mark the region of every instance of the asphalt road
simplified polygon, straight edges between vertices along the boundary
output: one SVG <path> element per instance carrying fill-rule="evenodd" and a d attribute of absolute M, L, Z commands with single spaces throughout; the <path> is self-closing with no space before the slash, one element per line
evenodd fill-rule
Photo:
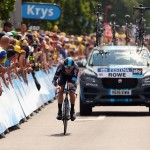
<path fill-rule="evenodd" d="M 85 117 L 79 116 L 79 100 L 77 97 L 76 105 L 77 119 L 73 122 L 69 121 L 67 134 L 64 137 L 63 132 L 63 125 L 62 121 L 56 120 L 57 108 L 57 100 L 55 100 L 51 103 L 47 105 L 38 113 L 37 113 L 30 119 L 26 122 L 21 124 L 19 129 L 11 129 L 10 133 L 6 134 L 6 138 L 0 138 L 0 150 L 150 150 L 150 117 L 148 114 L 148 108 L 144 107 L 137 106 L 121 107 L 110 107 L 106 106 L 104 107 L 95 107 L 93 112 L 91 116 Z"/>

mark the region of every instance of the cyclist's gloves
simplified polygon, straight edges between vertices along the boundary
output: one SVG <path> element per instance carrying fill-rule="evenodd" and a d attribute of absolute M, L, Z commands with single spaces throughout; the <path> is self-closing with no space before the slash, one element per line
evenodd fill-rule
<path fill-rule="evenodd" d="M 57 86 L 57 82 L 54 80 L 53 79 L 52 84 L 55 86 Z"/>

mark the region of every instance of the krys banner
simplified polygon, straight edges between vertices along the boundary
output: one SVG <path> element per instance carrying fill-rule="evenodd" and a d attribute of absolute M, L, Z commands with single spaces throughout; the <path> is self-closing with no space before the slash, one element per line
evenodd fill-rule
<path fill-rule="evenodd" d="M 49 20 L 57 20 L 59 19 L 61 15 L 61 11 L 60 7 L 54 4 L 40 3 L 23 3 L 22 6 L 22 18 L 28 19 Z"/>

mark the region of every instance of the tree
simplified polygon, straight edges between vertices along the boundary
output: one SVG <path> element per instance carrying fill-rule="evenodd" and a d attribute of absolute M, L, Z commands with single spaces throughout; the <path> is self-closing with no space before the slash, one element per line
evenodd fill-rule
<path fill-rule="evenodd" d="M 104 8 L 105 8 L 106 5 L 109 4 L 113 7 L 111 8 L 113 9 L 109 10 L 108 19 L 110 22 L 110 15 L 113 13 L 115 13 L 118 19 L 117 20 L 118 24 L 122 24 L 121 25 L 125 23 L 125 18 L 123 17 L 127 14 L 129 14 L 131 18 L 131 20 L 134 24 L 135 23 L 135 19 L 138 15 L 138 14 L 137 12 L 134 16 L 133 13 L 133 6 L 134 6 L 138 7 L 140 3 L 141 4 L 142 4 L 146 7 L 150 7 L 149 0 L 126 0 L 116 1 L 112 0 L 104 1 L 106 0 L 101 0 L 101 2 Z M 146 10 L 148 11 L 144 13 L 144 17 L 147 21 L 147 22 L 150 26 L 150 10 Z"/>
<path fill-rule="evenodd" d="M 98 3 L 101 3 L 102 5 L 103 12 L 105 13 L 107 5 L 111 5 L 111 9 L 109 9 L 107 14 L 103 17 L 107 17 L 107 21 L 109 22 L 111 21 L 111 17 L 110 17 L 112 13 L 115 13 L 117 17 L 115 22 L 119 25 L 125 25 L 125 15 L 128 14 L 131 16 L 131 21 L 134 25 L 136 17 L 138 17 L 138 13 L 135 14 L 137 15 L 133 15 L 133 6 L 137 6 L 142 3 L 145 7 L 150 7 L 149 4 L 149 0 L 122 0 L 118 1 L 112 0 L 65 0 L 22 0 L 22 2 L 34 2 L 51 3 L 55 3 L 61 7 L 62 12 L 60 20 L 54 21 L 41 20 L 39 23 L 40 27 L 45 30 L 53 30 L 53 28 L 56 24 L 59 27 L 60 31 L 63 31 L 69 34 L 77 34 L 79 35 L 84 34 L 88 34 L 94 32 L 94 28 L 96 17 L 96 16 L 93 12 L 94 7 L 96 7 Z M 148 10 L 144 13 L 144 17 L 146 20 L 146 25 L 150 27 L 150 10 Z M 11 2 L 16 0 L 1 0 L 0 4 L 3 3 L 5 4 L 7 1 Z M 27 20 L 26 18 L 27 23 L 29 24 L 33 22 L 32 20 Z M 2 12 L 6 14 L 5 12 L 1 11 L 3 9 L 0 9 L 0 13 L 1 17 Z M 3 4 L 0 7 L 4 7 Z M 13 6 L 13 5 L 14 4 L 10 5 Z M 10 7 L 9 10 L 10 12 Z"/>
<path fill-rule="evenodd" d="M 89 33 L 93 32 L 95 17 L 94 12 L 92 15 L 92 11 L 91 8 L 93 8 L 96 2 L 95 2 L 84 0 L 81 1 L 77 0 L 40 0 L 22 0 L 22 2 L 34 2 L 51 3 L 55 3 L 61 7 L 62 12 L 60 20 L 56 21 L 42 21 L 40 22 L 40 26 L 45 30 L 53 30 L 53 27 L 57 24 L 60 30 L 68 33 L 69 34 L 82 34 Z M 29 23 L 33 22 L 31 20 L 27 22 Z M 28 20 L 23 20 L 26 21 Z"/>
<path fill-rule="evenodd" d="M 95 2 L 90 1 L 90 2 L 86 0 L 78 1 L 80 0 L 63 0 L 62 3 L 62 14 L 59 26 L 60 26 L 60 29 L 65 31 L 66 32 L 70 34 L 82 34 L 91 33 L 94 27 L 93 27 L 95 23 L 95 16 L 91 9 L 93 7 L 94 9 L 94 6 Z"/>
<path fill-rule="evenodd" d="M 10 15 L 10 11 L 11 12 L 15 9 L 14 5 L 16 1 L 17 0 L 0 0 L 0 20 L 8 20 L 10 17 L 9 13 Z"/>

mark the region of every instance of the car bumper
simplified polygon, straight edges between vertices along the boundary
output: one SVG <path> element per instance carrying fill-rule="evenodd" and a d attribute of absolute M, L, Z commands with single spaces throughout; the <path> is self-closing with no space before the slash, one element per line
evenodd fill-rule
<path fill-rule="evenodd" d="M 101 83 L 92 83 L 84 82 L 80 81 L 80 97 L 82 101 L 83 104 L 87 104 L 95 106 L 102 105 L 106 105 L 110 106 L 113 105 L 117 106 L 120 105 L 126 106 L 124 105 L 149 105 L 150 103 L 150 86 L 144 86 L 138 85 L 134 88 L 128 88 L 131 90 L 131 94 L 129 95 L 112 95 L 111 96 L 110 91 L 112 89 L 106 88 L 105 89 Z"/>

